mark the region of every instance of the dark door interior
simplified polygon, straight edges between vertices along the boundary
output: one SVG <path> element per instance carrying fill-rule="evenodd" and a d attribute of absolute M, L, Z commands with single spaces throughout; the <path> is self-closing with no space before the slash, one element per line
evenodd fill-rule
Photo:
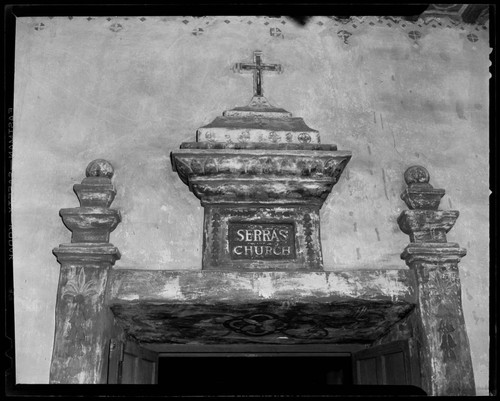
<path fill-rule="evenodd" d="M 384 383 L 370 380 L 364 382 L 364 376 L 356 381 L 357 356 L 363 358 L 363 354 L 320 354 L 294 353 L 288 354 L 231 354 L 159 357 L 158 387 L 165 389 L 165 394 L 200 395 L 354 395 L 425 395 L 424 391 L 413 383 L 411 374 L 396 372 L 400 368 L 406 369 L 406 365 L 401 366 L 400 355 L 392 351 L 401 348 L 382 347 L 382 353 L 387 356 L 383 364 L 388 377 L 393 372 L 397 380 L 388 379 Z M 373 376 L 376 372 L 367 373 L 363 371 L 362 375 Z M 367 370 L 369 365 L 363 365 L 363 369 Z M 375 348 L 374 352 L 381 351 Z"/>
<path fill-rule="evenodd" d="M 426 395 L 420 387 L 420 372 L 417 353 L 412 341 L 404 340 L 369 348 L 355 352 L 254 352 L 180 352 L 158 353 L 130 342 L 114 347 L 110 354 L 108 383 L 125 384 L 157 384 L 144 390 L 136 386 L 126 389 L 130 394 L 144 391 L 148 394 L 167 395 L 380 395 Z"/>
<path fill-rule="evenodd" d="M 316 356 L 278 355 L 226 356 L 220 355 L 216 356 L 190 357 L 160 357 L 159 364 L 158 386 L 163 386 L 174 392 L 185 394 L 316 394 L 327 392 L 334 386 L 347 384 L 352 386 L 351 356 Z"/>

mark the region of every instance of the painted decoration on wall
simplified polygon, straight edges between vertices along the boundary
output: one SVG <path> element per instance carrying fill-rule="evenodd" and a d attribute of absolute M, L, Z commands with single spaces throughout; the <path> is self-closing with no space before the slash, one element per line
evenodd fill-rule
<path fill-rule="evenodd" d="M 97 294 L 97 291 L 95 289 L 96 284 L 95 280 L 90 280 L 86 281 L 85 272 L 85 268 L 80 268 L 80 271 L 77 277 L 72 280 L 68 281 L 62 293 L 61 298 L 70 297 L 74 303 L 78 305 L 82 305 L 93 295 Z"/>

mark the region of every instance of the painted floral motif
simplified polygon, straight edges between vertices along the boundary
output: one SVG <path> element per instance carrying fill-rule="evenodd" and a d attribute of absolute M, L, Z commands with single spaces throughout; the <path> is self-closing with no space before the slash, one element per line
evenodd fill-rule
<path fill-rule="evenodd" d="M 342 39 L 344 43 L 344 44 L 348 44 L 348 40 L 351 35 L 352 37 L 352 33 L 345 30 L 341 30 L 337 32 L 338 37 Z"/>
<path fill-rule="evenodd" d="M 304 143 L 310 143 L 311 141 L 311 136 L 309 134 L 305 133 L 300 133 L 298 136 L 298 138 L 299 142 Z"/>
<path fill-rule="evenodd" d="M 90 280 L 86 282 L 86 279 L 84 269 L 82 268 L 79 273 L 76 279 L 67 283 L 65 289 L 62 294 L 62 298 L 66 296 L 71 297 L 74 303 L 79 304 L 84 304 L 86 299 L 91 296 L 97 294 L 97 292 L 94 288 L 96 284 L 95 280 Z"/>
<path fill-rule="evenodd" d="M 206 132 L 205 135 L 206 140 L 209 142 L 214 142 L 214 136 L 212 132 Z"/>
<path fill-rule="evenodd" d="M 141 319 L 132 321 L 128 335 L 132 338 L 161 343 L 188 343 L 192 340 L 199 341 L 203 338 L 213 344 L 226 342 L 223 337 L 227 338 L 228 343 L 236 343 L 237 338 L 244 336 L 247 343 L 275 343 L 276 335 L 303 340 L 313 339 L 319 343 L 355 335 L 360 342 L 364 342 L 382 334 L 404 315 L 413 309 L 413 305 L 404 303 L 398 306 L 392 304 L 393 312 L 389 312 L 385 307 L 368 308 L 364 313 L 364 305 L 357 305 L 350 302 L 333 309 L 327 314 L 314 314 L 312 309 L 308 312 L 292 301 L 283 303 L 282 307 L 276 304 L 277 309 L 267 311 L 259 308 L 243 311 L 238 314 L 232 314 L 231 308 L 223 311 L 214 311 L 211 306 L 187 305 L 181 313 L 166 313 L 163 305 L 144 305 L 139 307 Z M 130 317 L 122 305 L 114 305 L 112 309 L 115 316 L 128 320 Z"/>
<path fill-rule="evenodd" d="M 284 35 L 280 29 L 276 27 L 272 28 L 270 28 L 270 35 L 271 37 L 275 37 L 279 38 L 284 39 Z M 268 24 L 267 22 L 266 25 Z"/>
<path fill-rule="evenodd" d="M 456 355 L 453 349 L 457 346 L 456 342 L 455 342 L 451 333 L 455 331 L 454 327 L 448 320 L 442 319 L 440 322 L 438 330 L 441 335 L 441 340 L 440 349 L 443 351 L 444 359 L 456 359 Z"/>
<path fill-rule="evenodd" d="M 75 279 L 68 281 L 62 294 L 62 297 L 69 297 L 71 300 L 74 308 L 71 314 L 68 322 L 69 326 L 68 330 L 64 332 L 64 337 L 72 341 L 83 344 L 87 342 L 86 332 L 84 328 L 88 320 L 92 315 L 92 305 L 88 302 L 89 298 L 98 293 L 95 289 L 96 285 L 96 280 L 86 280 L 84 268 L 81 268 L 79 274 Z M 83 355 L 83 349 L 78 347 L 77 353 Z"/>
<path fill-rule="evenodd" d="M 280 135 L 273 131 L 268 134 L 269 139 L 274 143 L 276 143 L 280 141 L 281 140 Z"/>
<path fill-rule="evenodd" d="M 305 316 L 298 316 L 290 322 L 289 326 L 283 333 L 293 338 L 306 339 L 323 338 L 328 336 L 328 332 L 323 326 L 321 322 L 311 317 Z"/>
<path fill-rule="evenodd" d="M 436 294 L 441 294 L 442 297 L 448 297 L 455 296 L 457 291 L 458 283 L 458 276 L 456 272 L 444 270 L 442 271 L 437 271 L 431 272 L 433 279 L 434 285 L 434 289 L 436 292 Z M 450 313 L 448 304 L 441 304 L 439 309 L 439 313 L 443 316 Z"/>
<path fill-rule="evenodd" d="M 217 213 L 215 213 L 213 217 L 212 224 L 212 235 L 213 241 L 211 251 L 211 256 L 213 264 L 216 265 L 219 263 L 218 255 L 219 253 L 219 245 L 220 245 L 218 237 L 218 233 L 221 225 L 220 218 L 221 216 Z"/>
<path fill-rule="evenodd" d="M 251 336 L 264 336 L 279 331 L 285 327 L 286 323 L 281 320 L 278 316 L 271 314 L 266 314 L 261 313 L 257 314 L 253 314 L 235 318 L 224 322 L 224 326 L 229 329 L 240 334 Z"/>
<path fill-rule="evenodd" d="M 175 336 L 183 338 L 215 337 L 219 338 L 227 336 L 231 334 L 231 330 L 224 331 L 220 330 L 221 325 L 231 316 L 223 314 L 217 314 L 207 313 L 209 314 L 187 315 L 189 316 L 178 317 L 169 322 L 169 326 L 176 332 Z M 157 326 L 153 325 L 153 330 L 158 330 Z"/>
<path fill-rule="evenodd" d="M 286 135 L 286 141 L 290 143 L 291 142 L 292 142 L 293 137 L 292 133 L 288 132 Z"/>
<path fill-rule="evenodd" d="M 122 30 L 123 28 L 123 26 L 122 25 L 118 23 L 116 23 L 112 24 L 109 28 L 112 32 L 118 32 Z"/>
<path fill-rule="evenodd" d="M 314 248 L 312 240 L 313 231 L 312 230 L 312 220 L 309 214 L 305 213 L 303 218 L 304 232 L 306 242 L 307 254 L 307 259 L 310 261 L 314 259 Z"/>
<path fill-rule="evenodd" d="M 250 133 L 248 131 L 244 131 L 242 132 L 241 132 L 238 138 L 239 142 L 241 143 L 248 142 L 250 138 Z"/>
<path fill-rule="evenodd" d="M 224 327 L 236 333 L 252 337 L 258 337 L 275 334 L 279 334 L 298 339 L 321 339 L 326 338 L 330 335 L 327 326 L 343 329 L 352 328 L 357 324 L 356 317 L 346 322 L 346 317 L 342 315 L 342 319 L 334 319 L 331 321 L 320 316 L 310 315 L 297 315 L 289 319 L 275 315 L 271 313 L 254 313 L 247 315 L 241 316 L 226 320 L 223 324 Z M 287 305 L 286 308 L 293 306 Z M 365 309 L 362 313 L 366 313 Z M 368 323 L 364 322 L 365 326 Z"/>
<path fill-rule="evenodd" d="M 413 30 L 408 33 L 409 38 L 414 40 L 415 41 L 416 41 L 422 37 L 422 36 L 421 32 Z"/>
<path fill-rule="evenodd" d="M 477 35 L 476 35 L 472 33 L 471 33 L 467 35 L 467 39 L 471 42 L 473 42 L 473 43 L 478 41 L 479 40 Z"/>
<path fill-rule="evenodd" d="M 363 317 L 367 313 L 368 309 L 366 306 L 362 306 L 357 308 L 354 314 L 354 318 L 358 319 L 359 318 Z"/>

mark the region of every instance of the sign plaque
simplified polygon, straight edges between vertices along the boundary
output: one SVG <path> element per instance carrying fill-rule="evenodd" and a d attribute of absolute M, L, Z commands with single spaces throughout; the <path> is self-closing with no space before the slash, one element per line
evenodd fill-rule
<path fill-rule="evenodd" d="M 295 232 L 293 223 L 237 223 L 229 222 L 228 232 L 229 244 L 229 250 L 231 259 L 261 260 L 287 260 L 296 258 L 295 245 Z"/>

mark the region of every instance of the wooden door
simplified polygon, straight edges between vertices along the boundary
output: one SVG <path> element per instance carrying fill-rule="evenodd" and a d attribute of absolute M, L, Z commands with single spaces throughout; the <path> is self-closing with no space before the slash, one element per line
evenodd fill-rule
<path fill-rule="evenodd" d="M 411 385 L 421 387 L 420 372 L 419 355 L 412 339 L 396 341 L 373 347 L 353 353 L 353 379 L 355 384 L 370 385 Z"/>
<path fill-rule="evenodd" d="M 123 342 L 112 340 L 110 346 L 108 369 L 108 384 L 157 384 L 158 372 L 158 353 L 143 348 L 131 341 Z"/>

